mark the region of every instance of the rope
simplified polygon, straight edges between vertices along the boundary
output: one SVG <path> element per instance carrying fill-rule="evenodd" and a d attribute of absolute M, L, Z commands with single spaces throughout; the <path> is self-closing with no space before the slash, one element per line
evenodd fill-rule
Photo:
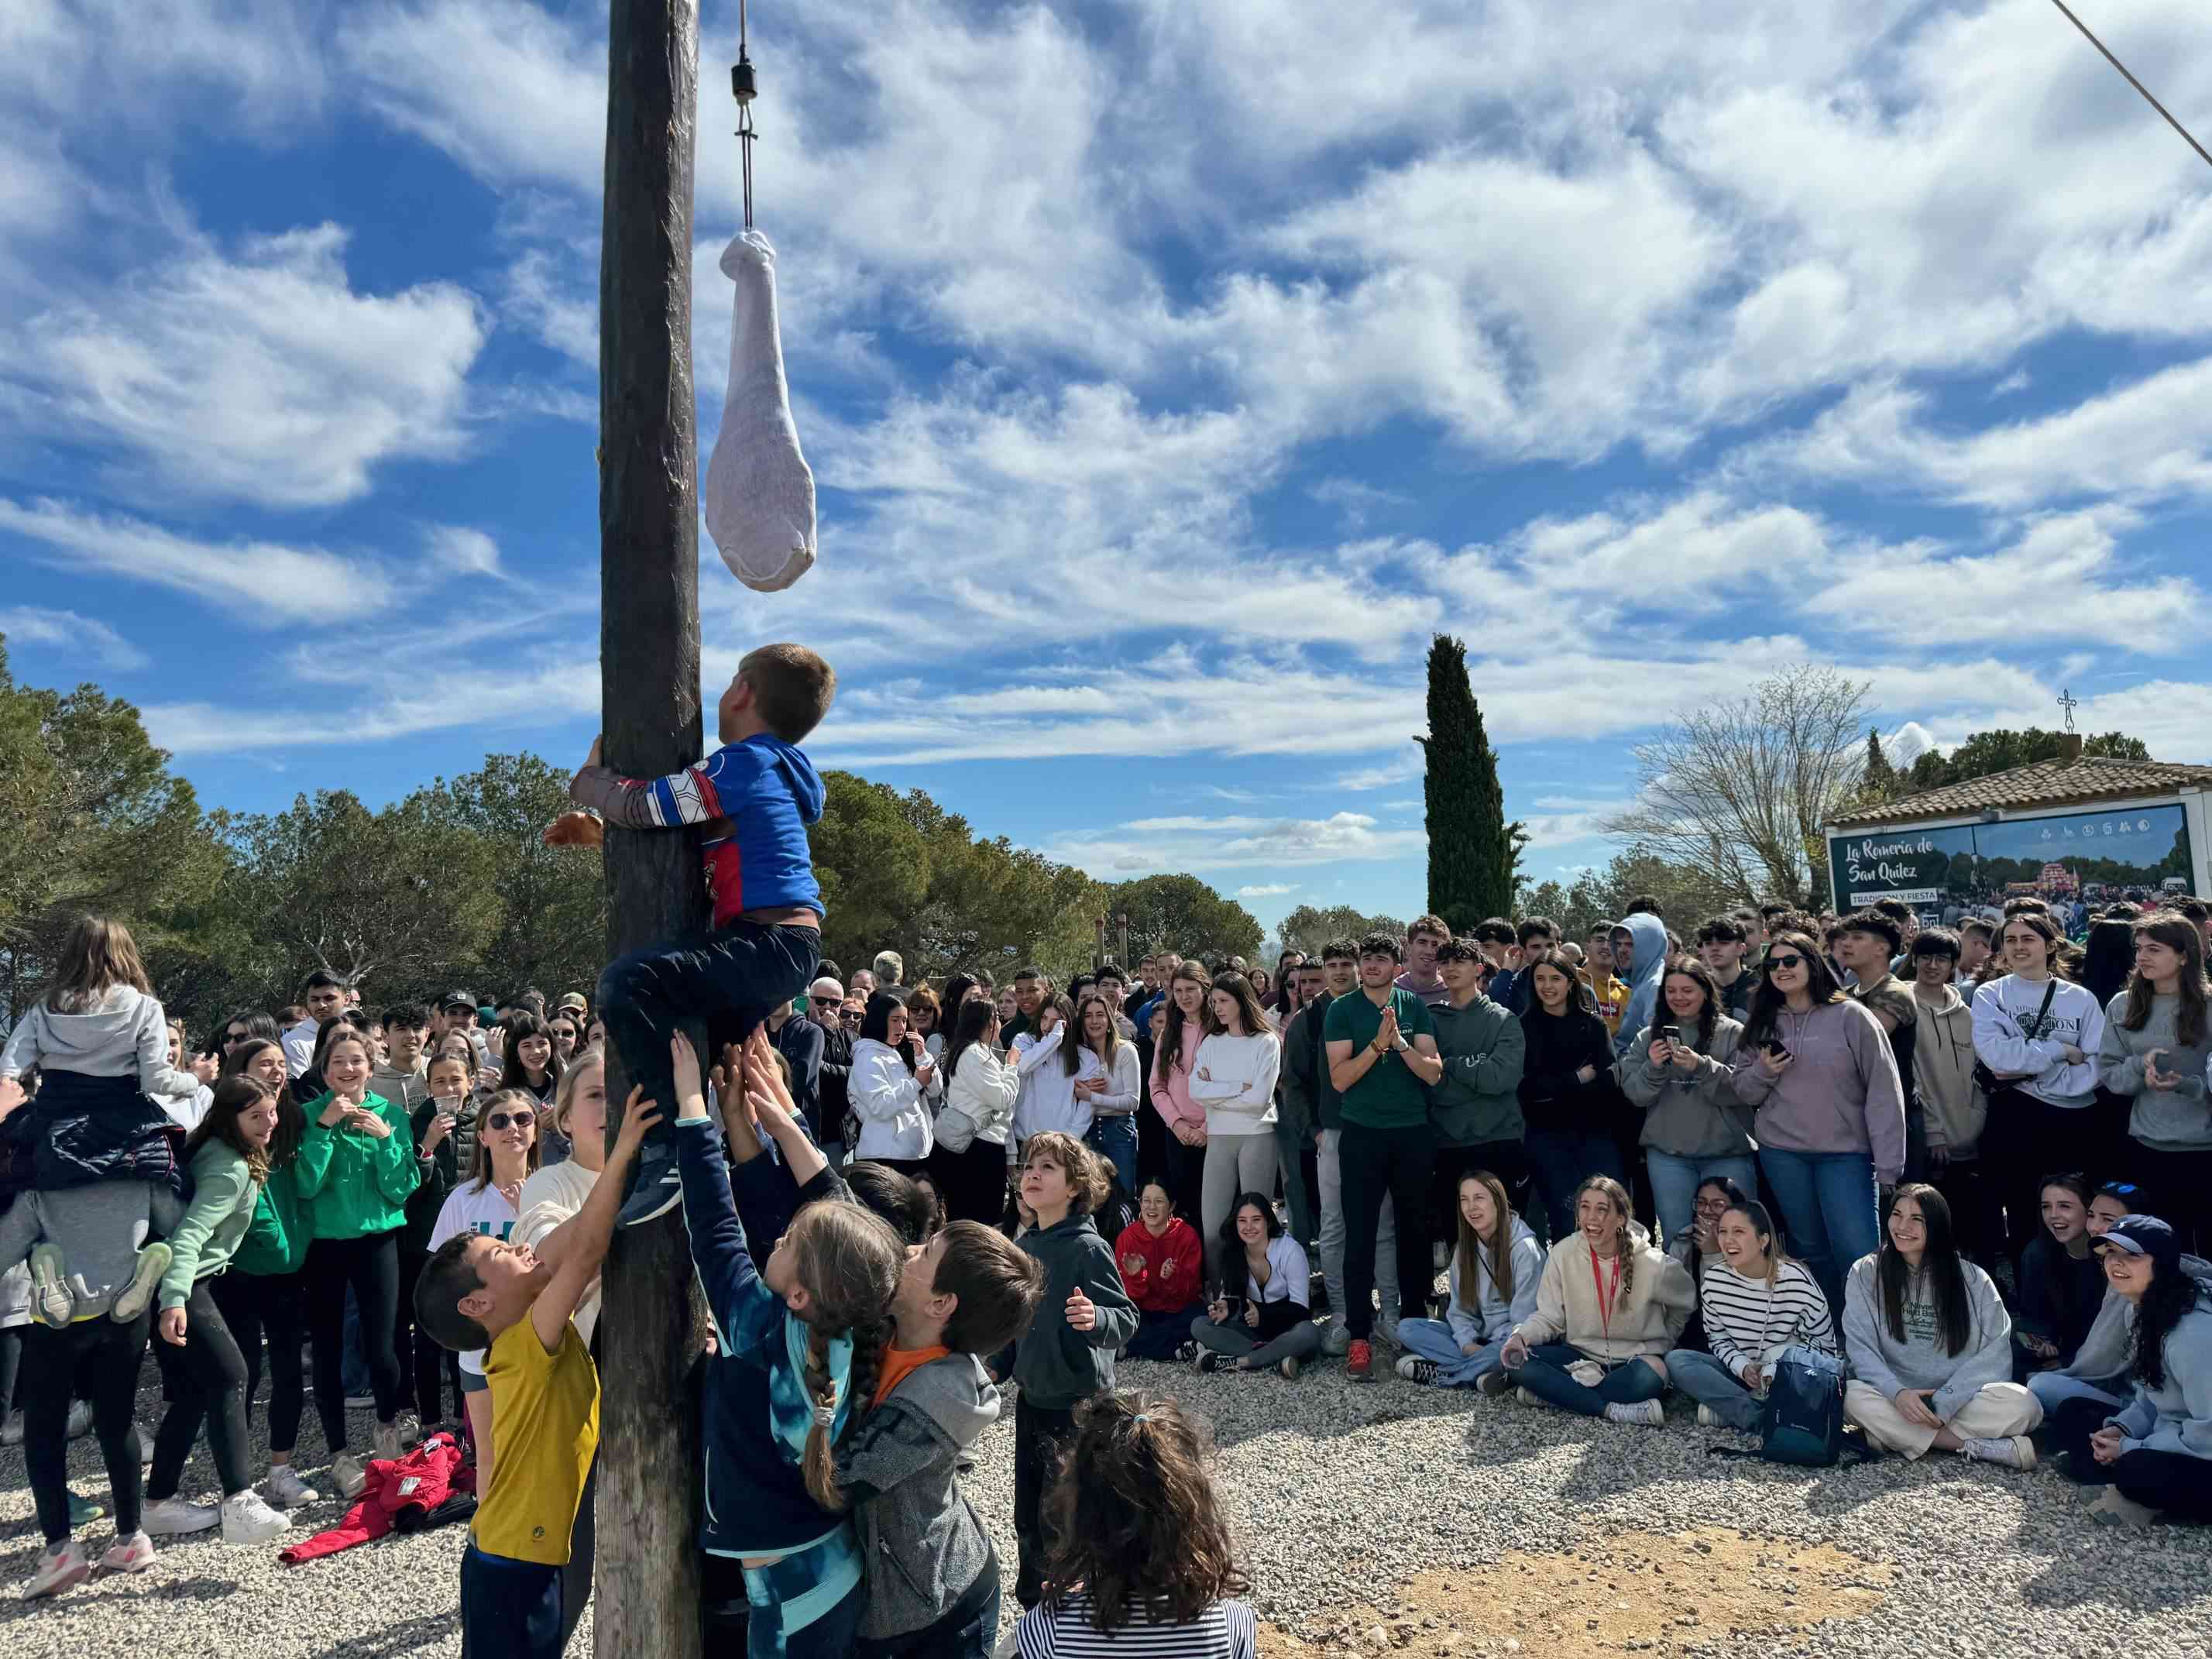
<path fill-rule="evenodd" d="M 2212 165 L 2212 155 L 2121 62 L 2062 0 L 2052 0 L 2052 3 L 2106 58 L 2208 165 Z"/>
<path fill-rule="evenodd" d="M 739 107 L 739 125 L 735 132 L 741 144 L 744 228 L 750 229 L 754 225 L 753 198 L 753 142 L 757 134 L 751 116 L 751 103 L 757 91 L 756 79 L 746 46 L 746 0 L 740 0 L 740 49 L 738 61 L 732 70 L 732 91 Z"/>

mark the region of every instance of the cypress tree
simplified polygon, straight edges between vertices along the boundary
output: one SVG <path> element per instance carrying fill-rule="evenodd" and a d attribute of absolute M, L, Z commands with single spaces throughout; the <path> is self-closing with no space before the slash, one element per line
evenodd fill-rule
<path fill-rule="evenodd" d="M 1462 934 L 1488 916 L 1511 914 L 1520 848 L 1525 839 L 1521 824 L 1506 823 L 1496 762 L 1468 678 L 1464 642 L 1449 635 L 1436 635 L 1428 659 L 1428 736 L 1417 738 L 1426 753 L 1425 791 L 1429 852 L 1428 908 Z"/>
<path fill-rule="evenodd" d="M 1861 804 L 1867 805 L 1886 805 L 1898 798 L 1904 791 L 1899 776 L 1887 757 L 1878 729 L 1869 727 L 1860 792 Z"/>

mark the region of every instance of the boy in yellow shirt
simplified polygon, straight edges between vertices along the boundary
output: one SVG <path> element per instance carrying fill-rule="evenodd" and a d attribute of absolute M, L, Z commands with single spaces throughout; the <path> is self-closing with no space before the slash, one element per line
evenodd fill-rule
<path fill-rule="evenodd" d="M 416 1291 L 417 1327 L 449 1350 L 485 1349 L 496 1455 L 493 1484 L 479 1499 L 461 1570 L 464 1643 L 474 1659 L 559 1659 L 563 1626 L 562 1577 L 581 1494 L 598 1447 L 599 1389 L 595 1366 L 569 1316 L 598 1275 L 619 1211 L 629 1166 L 659 1113 L 633 1088 L 616 1146 L 580 1212 L 543 1241 L 538 1251 L 471 1231 L 448 1240 L 425 1266 Z"/>

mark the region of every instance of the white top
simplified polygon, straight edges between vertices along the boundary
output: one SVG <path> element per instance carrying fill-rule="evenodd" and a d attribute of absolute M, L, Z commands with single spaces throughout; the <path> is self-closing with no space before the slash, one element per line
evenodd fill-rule
<path fill-rule="evenodd" d="M 296 1079 L 309 1068 L 320 1025 L 312 1016 L 282 1033 L 280 1042 L 291 1076 Z"/>
<path fill-rule="evenodd" d="M 1135 1620 L 1103 1635 L 1096 1629 L 1088 1597 L 1079 1589 L 1057 1604 L 1042 1604 L 1022 1615 L 1016 1627 L 1016 1650 L 1020 1659 L 1257 1659 L 1256 1619 L 1251 1606 L 1242 1601 L 1215 1601 L 1191 1622 L 1160 1625 Z"/>
<path fill-rule="evenodd" d="M 514 1242 L 536 1249 L 556 1229 L 580 1212 L 597 1182 L 599 1174 L 570 1159 L 530 1174 L 521 1188 L 519 1215 L 510 1236 Z M 596 1276 L 571 1316 L 581 1338 L 587 1346 L 592 1340 L 601 1308 L 601 1283 Z"/>
<path fill-rule="evenodd" d="M 472 1181 L 465 1181 L 449 1193 L 434 1223 L 427 1247 L 434 1254 L 447 1239 L 471 1231 L 505 1243 L 511 1238 L 519 1212 L 496 1186 L 488 1182 L 480 1190 Z M 483 1375 L 483 1350 L 464 1351 L 459 1357 L 461 1370 L 477 1375 Z"/>
<path fill-rule="evenodd" d="M 195 1074 L 167 1065 L 168 1031 L 164 1010 L 159 1000 L 123 983 L 111 984 L 96 1000 L 66 1012 L 52 1010 L 42 999 L 21 1015 L 0 1052 L 0 1076 L 16 1079 L 34 1067 L 65 1071 L 98 1078 L 136 1076 L 142 1091 L 157 1098 L 189 1094 L 200 1086 Z"/>
<path fill-rule="evenodd" d="M 1091 1101 L 1075 1097 L 1073 1085 L 1079 1079 L 1104 1077 L 1104 1071 L 1096 1054 L 1086 1049 L 1079 1050 L 1077 1071 L 1068 1073 L 1060 1052 L 1068 1029 L 1065 1020 L 1042 1038 L 1026 1032 L 1014 1039 L 1015 1065 L 1022 1083 L 1015 1113 L 1014 1133 L 1021 1142 L 1037 1133 L 1056 1130 L 1080 1139 L 1089 1133 L 1094 1113 Z"/>
<path fill-rule="evenodd" d="M 1015 1067 L 1001 1060 L 984 1044 L 974 1042 L 960 1056 L 958 1065 L 947 1086 L 946 1110 L 957 1108 L 975 1126 L 975 1139 L 1004 1146 L 1012 1127 L 1021 1082 Z"/>
<path fill-rule="evenodd" d="M 1195 1054 L 1188 1085 L 1193 1101 L 1206 1109 L 1206 1134 L 1237 1136 L 1271 1132 L 1277 1115 L 1273 1095 L 1280 1063 L 1280 1041 L 1272 1030 L 1240 1036 L 1218 1033 L 1203 1037 Z"/>
<path fill-rule="evenodd" d="M 1084 1062 L 1078 1076 L 1094 1075 L 1104 1078 L 1109 1084 L 1105 1091 L 1089 1097 L 1093 1116 L 1127 1115 L 1135 1110 L 1142 1097 L 1139 1062 L 1133 1042 L 1125 1040 L 1115 1043 L 1113 1064 L 1109 1066 L 1086 1044 L 1083 1049 Z"/>
<path fill-rule="evenodd" d="M 2103 1040 L 2105 1014 L 2092 992 L 2068 981 L 2030 981 L 2009 974 L 1982 986 L 1973 997 L 1972 1029 L 1974 1048 L 1983 1062 L 1996 1073 L 2033 1073 L 2014 1086 L 2055 1107 L 2081 1109 L 2093 1104 L 2097 1084 L 2097 1056 Z M 2086 1058 L 2079 1063 L 2065 1061 L 2061 1050 L 2068 1043 L 2081 1050 Z M 2031 1035 L 2046 991 L 2054 986 L 2048 1012 Z"/>
<path fill-rule="evenodd" d="M 1259 1285 L 1247 1261 L 1247 1297 L 1263 1302 L 1293 1302 L 1303 1307 L 1309 1304 L 1310 1291 L 1310 1264 L 1306 1252 L 1287 1232 L 1270 1241 L 1267 1254 L 1270 1267 L 1270 1279 L 1264 1288 Z"/>
<path fill-rule="evenodd" d="M 924 1100 L 922 1085 L 899 1051 L 875 1039 L 861 1038 L 854 1044 L 848 1091 L 848 1102 L 861 1121 L 860 1134 L 853 1153 L 856 1159 L 921 1159 L 928 1157 L 934 1143 L 931 1118 Z"/>

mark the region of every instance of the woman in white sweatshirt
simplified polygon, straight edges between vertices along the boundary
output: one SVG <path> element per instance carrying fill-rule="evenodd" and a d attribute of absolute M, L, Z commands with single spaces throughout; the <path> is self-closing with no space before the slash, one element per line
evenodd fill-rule
<path fill-rule="evenodd" d="M 1080 1141 L 1087 1136 L 1094 1113 L 1088 1094 L 1077 1091 L 1078 1081 L 1100 1075 L 1095 1055 L 1086 1067 L 1084 1050 L 1073 1026 L 1073 1003 L 1063 994 L 1042 1000 L 1036 1011 L 1037 1031 L 1023 1033 L 1014 1039 L 1012 1058 L 1021 1081 L 1013 1127 L 1017 1141 L 1024 1142 L 1039 1133 L 1059 1132 Z"/>
<path fill-rule="evenodd" d="M 1280 1040 L 1268 1025 L 1248 981 L 1240 974 L 1227 971 L 1212 981 L 1210 1006 L 1221 1029 L 1200 1041 L 1189 1082 L 1191 1098 L 1206 1110 L 1206 1142 L 1201 1204 L 1201 1237 L 1218 1237 L 1240 1192 L 1273 1192 L 1278 1171 L 1274 1091 L 1280 1067 Z"/>
<path fill-rule="evenodd" d="M 929 1170 L 944 1199 L 948 1221 L 969 1220 L 996 1227 L 1005 1214 L 1008 1182 L 1008 1151 L 1021 1081 L 1014 1066 L 1000 1060 L 996 1049 L 1001 1024 L 994 1000 L 978 996 L 963 1002 L 956 1017 L 943 1066 L 947 1099 L 936 1123 L 937 1143 Z"/>
<path fill-rule="evenodd" d="M 883 1163 L 910 1176 L 921 1172 L 933 1145 L 931 1119 L 924 1101 L 936 1078 L 936 1066 L 924 1050 L 921 1038 L 908 1029 L 907 1011 L 898 996 L 878 991 L 870 995 L 859 1037 L 854 1043 L 848 1088 L 850 1104 L 862 1123 L 854 1158 Z"/>
<path fill-rule="evenodd" d="M 1668 1382 L 1664 1356 L 1677 1345 L 1696 1300 L 1696 1290 L 1681 1265 L 1651 1244 L 1647 1232 L 1635 1221 L 1626 1189 L 1610 1176 L 1594 1176 L 1583 1181 L 1576 1198 L 1577 1231 L 1553 1246 L 1546 1260 L 1534 1312 L 1516 1324 L 1499 1357 L 1525 1404 L 1542 1403 L 1619 1423 L 1663 1426 L 1662 1395 Z"/>
<path fill-rule="evenodd" d="M 1407 1352 L 1396 1364 L 1397 1375 L 1412 1382 L 1445 1388 L 1474 1387 L 1488 1396 L 1502 1393 L 1509 1383 L 1499 1358 L 1507 1335 L 1516 1322 L 1534 1314 L 1546 1253 L 1526 1224 L 1512 1212 L 1504 1184 L 1497 1176 L 1480 1169 L 1463 1175 L 1457 1184 L 1457 1243 L 1450 1261 L 1445 1321 L 1409 1318 L 1401 1321 L 1399 1340 Z"/>
<path fill-rule="evenodd" d="M 2105 1012 L 2092 992 L 2057 976 L 2064 938 L 2050 917 L 2027 911 L 2006 921 L 2000 941 L 2008 973 L 1981 986 L 1973 999 L 1972 1030 L 1976 1054 L 1998 1082 L 1990 1096 L 1984 1144 L 1984 1157 L 2000 1160 L 1993 1171 L 2007 1210 L 2007 1233 L 2015 1257 L 2039 1233 L 2043 1176 L 2055 1170 L 2107 1168 L 2112 1159 L 2098 1144 L 2097 1059 L 2104 1037 Z"/>
<path fill-rule="evenodd" d="M 1138 1191 L 1138 1148 L 1134 1115 L 1141 1097 L 1140 1066 L 1134 1042 L 1121 1038 L 1109 998 L 1094 990 L 1085 992 L 1076 1003 L 1076 1018 L 1084 1058 L 1074 1088 L 1077 1094 L 1087 1101 L 1093 1116 L 1086 1142 L 1112 1164 L 1125 1194 Z"/>
<path fill-rule="evenodd" d="M 1747 1198 L 1730 1204 L 1715 1226 L 1717 1253 L 1706 1261 L 1701 1286 L 1701 1320 L 1711 1352 L 1680 1348 L 1668 1352 L 1666 1367 L 1673 1384 L 1698 1401 L 1700 1425 L 1748 1431 L 1757 1427 L 1773 1367 L 1784 1349 L 1796 1345 L 1834 1355 L 1838 1345 L 1826 1298 L 1810 1272 L 1784 1253 L 1773 1219 L 1763 1204 Z"/>

